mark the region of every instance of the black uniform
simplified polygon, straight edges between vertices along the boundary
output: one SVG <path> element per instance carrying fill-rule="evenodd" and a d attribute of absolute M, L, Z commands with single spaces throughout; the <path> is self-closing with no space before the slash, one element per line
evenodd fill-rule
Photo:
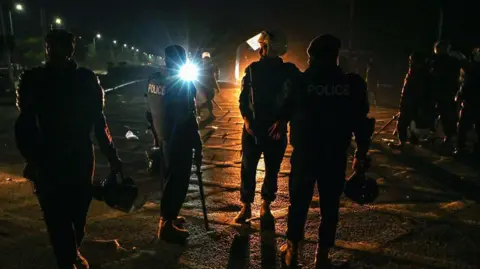
<path fill-rule="evenodd" d="M 446 140 L 450 140 L 456 132 L 457 113 L 455 100 L 455 96 L 459 88 L 459 81 L 461 62 L 457 59 L 447 54 L 437 54 L 432 57 L 431 61 L 432 87 L 433 96 L 437 107 L 437 111 L 441 118 L 441 121 Z"/>
<path fill-rule="evenodd" d="M 460 98 L 462 101 L 462 107 L 458 124 L 458 148 L 461 149 L 465 147 L 468 132 L 473 126 L 475 123 L 475 128 L 477 135 L 477 140 L 476 149 L 479 150 L 480 132 L 480 62 L 471 61 L 465 69 L 465 77 L 461 92 L 460 93 Z"/>
<path fill-rule="evenodd" d="M 292 242 L 298 242 L 304 238 L 304 228 L 315 185 L 316 183 L 320 197 L 320 207 L 322 219 L 319 229 L 319 246 L 326 248 L 333 247 L 339 214 L 340 196 L 344 188 L 347 159 L 347 150 L 350 144 L 353 132 L 356 138 L 357 146 L 356 156 L 362 157 L 366 156 L 370 141 L 370 135 L 366 134 L 368 122 L 367 116 L 369 108 L 366 83 L 361 77 L 355 74 L 345 74 L 338 66 L 326 67 L 311 65 L 302 76 L 300 84 L 294 95 L 294 105 L 290 128 L 291 136 L 291 143 L 294 148 L 291 160 L 291 172 L 289 184 L 290 198 L 287 238 Z"/>
<path fill-rule="evenodd" d="M 242 116 L 250 122 L 252 130 L 255 136 L 250 135 L 243 127 L 242 142 L 241 189 L 241 201 L 244 203 L 252 203 L 255 195 L 257 165 L 263 152 L 265 162 L 266 170 L 264 182 L 262 188 L 262 199 L 271 202 L 275 200 L 277 189 L 277 178 L 286 148 L 287 143 L 286 126 L 282 132 L 280 139 L 276 140 L 272 139 L 269 135 L 268 129 L 277 121 L 288 122 L 288 115 L 285 105 L 288 87 L 284 87 L 286 83 L 300 74 L 296 66 L 290 63 L 284 63 L 281 58 L 270 58 L 264 57 L 259 61 L 253 63 L 246 68 L 242 84 L 239 102 Z"/>
<path fill-rule="evenodd" d="M 425 114 L 429 114 L 427 105 L 430 99 L 429 92 L 430 74 L 425 62 L 425 58 L 413 54 L 411 57 L 409 70 L 405 78 L 401 96 L 400 107 L 400 115 L 398 119 L 397 128 L 398 136 L 401 143 L 406 143 L 408 136 L 408 128 L 411 122 L 415 121 L 421 125 L 428 125 Z M 428 128 L 429 126 L 424 126 Z"/>
<path fill-rule="evenodd" d="M 192 164 L 192 157 L 193 149 L 196 149 L 196 153 L 201 152 L 201 142 L 199 134 L 195 111 L 195 100 L 196 90 L 192 83 L 182 81 L 175 70 L 164 69 L 160 72 L 155 73 L 149 78 L 147 95 L 149 111 L 151 115 L 153 126 L 162 155 L 162 173 L 165 177 L 166 181 L 161 203 L 161 215 L 164 220 L 171 221 L 176 220 L 185 198 L 188 190 Z"/>
<path fill-rule="evenodd" d="M 95 74 L 88 69 L 80 68 L 71 60 L 66 67 L 56 67 L 49 64 L 27 71 L 22 75 L 17 94 L 17 103 L 20 113 L 15 126 L 15 131 L 17 146 L 27 163 L 26 172 L 33 181 L 53 248 L 59 267 L 71 269 L 77 257 L 77 251 L 83 239 L 87 213 L 92 197 L 92 178 L 94 170 L 94 151 L 90 135 L 93 128 L 101 150 L 111 163 L 118 160 L 116 153 L 103 112 L 104 102 L 104 93 Z"/>

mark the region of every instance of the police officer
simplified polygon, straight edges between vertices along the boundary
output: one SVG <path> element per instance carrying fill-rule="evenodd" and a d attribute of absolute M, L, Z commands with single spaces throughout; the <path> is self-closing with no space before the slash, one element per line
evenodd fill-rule
<path fill-rule="evenodd" d="M 218 87 L 216 73 L 217 75 L 217 70 L 211 61 L 211 56 L 209 52 L 203 52 L 202 55 L 202 63 L 200 83 L 200 89 L 205 96 L 206 100 L 202 107 L 206 106 L 208 110 L 209 114 L 209 119 L 215 119 L 215 115 L 213 113 L 213 100 L 215 96 L 215 92 L 219 91 Z"/>
<path fill-rule="evenodd" d="M 439 113 L 443 129 L 445 136 L 444 141 L 445 145 L 450 146 L 452 139 L 456 132 L 457 113 L 456 109 L 455 96 L 459 88 L 459 81 L 461 62 L 450 54 L 450 44 L 446 41 L 440 41 L 435 44 L 434 53 L 430 62 L 430 71 L 432 75 L 432 89 L 437 108 L 437 112 Z"/>
<path fill-rule="evenodd" d="M 475 128 L 477 135 L 477 142 L 474 149 L 476 154 L 480 154 L 480 78 L 480 48 L 474 48 L 472 56 L 472 60 L 465 66 L 465 76 L 462 88 L 458 94 L 458 98 L 462 103 L 462 107 L 458 124 L 458 139 L 455 153 L 458 155 L 462 155 L 466 153 L 466 147 L 467 134 L 475 123 Z"/>
<path fill-rule="evenodd" d="M 148 86 L 148 105 L 152 118 L 153 126 L 155 130 L 162 156 L 161 161 L 166 182 L 161 199 L 161 218 L 157 235 L 159 239 L 174 243 L 182 243 L 189 235 L 188 231 L 177 226 L 176 221 L 188 190 L 191 171 L 193 149 L 195 149 L 195 159 L 197 165 L 201 164 L 202 155 L 202 144 L 199 134 L 195 111 L 195 101 L 196 89 L 191 81 L 185 81 L 180 78 L 180 69 L 187 61 L 187 55 L 185 49 L 177 45 L 172 45 L 165 48 L 165 55 L 166 69 L 151 75 Z"/>
<path fill-rule="evenodd" d="M 83 239 L 87 213 L 92 197 L 92 178 L 94 170 L 94 153 L 90 133 L 94 129 L 101 151 L 107 158 L 113 172 L 119 172 L 122 164 L 117 155 L 103 111 L 104 105 L 104 92 L 93 72 L 84 68 L 78 68 L 76 63 L 71 59 L 75 46 L 75 36 L 65 30 L 54 30 L 47 35 L 45 42 L 47 60 L 46 65 L 26 71 L 22 76 L 17 93 L 17 105 L 20 112 L 15 126 L 16 144 L 26 161 L 24 176 L 33 181 L 42 211 L 58 266 L 60 269 L 88 268 L 88 264 L 78 251 Z"/>
<path fill-rule="evenodd" d="M 299 71 L 294 64 L 284 63 L 280 56 L 286 53 L 287 48 L 286 39 L 281 33 L 273 31 L 263 31 L 258 41 L 261 46 L 260 53 L 261 57 L 260 61 L 254 62 L 246 68 L 245 75 L 242 82 L 241 92 L 239 101 L 240 109 L 244 122 L 242 141 L 241 188 L 240 193 L 243 206 L 240 212 L 235 218 L 235 222 L 241 223 L 251 218 L 251 204 L 254 200 L 256 183 L 256 173 L 259 160 L 263 152 L 266 168 L 266 173 L 261 192 L 263 201 L 260 216 L 271 216 L 270 209 L 270 203 L 275 200 L 277 189 L 277 177 L 287 144 L 286 132 L 287 116 L 285 106 L 288 87 L 284 87 L 289 84 L 293 78 L 299 75 Z"/>
<path fill-rule="evenodd" d="M 369 110 L 366 82 L 358 74 L 345 74 L 338 65 L 338 59 L 341 43 L 339 39 L 328 34 L 316 37 L 311 43 L 307 51 L 309 58 L 309 66 L 301 77 L 300 81 L 293 92 L 293 111 L 290 126 L 290 141 L 294 148 L 291 159 L 291 172 L 289 184 L 290 202 L 288 217 L 287 244 L 281 247 L 282 261 L 286 266 L 295 267 L 297 263 L 298 253 L 298 244 L 304 237 L 304 228 L 315 185 L 317 186 L 320 197 L 320 209 L 322 217 L 320 226 L 315 263 L 316 268 L 330 268 L 328 256 L 329 251 L 334 244 L 339 214 L 340 197 L 343 191 L 345 180 L 345 172 L 347 161 L 347 151 L 354 133 L 357 147 L 353 164 L 356 171 L 365 171 L 369 162 L 367 154 L 369 149 L 374 122 L 367 117 Z"/>
<path fill-rule="evenodd" d="M 399 144 L 390 144 L 391 147 L 396 148 L 403 148 L 407 141 L 408 137 L 408 128 L 413 120 L 417 123 L 419 123 L 419 118 L 423 116 L 423 108 L 428 101 L 428 94 L 430 78 L 430 74 L 426 62 L 426 57 L 420 53 L 416 52 L 411 54 L 409 58 L 409 69 L 404 81 L 404 85 L 402 91 L 400 103 L 400 113 L 397 124 L 397 131 L 399 140 Z M 409 139 L 412 144 L 418 144 L 418 139 L 412 131 Z"/>

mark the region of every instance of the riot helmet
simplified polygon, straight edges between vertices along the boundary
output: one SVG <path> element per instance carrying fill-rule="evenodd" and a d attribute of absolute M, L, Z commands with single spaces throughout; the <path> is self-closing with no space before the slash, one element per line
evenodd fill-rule
<path fill-rule="evenodd" d="M 59 29 L 55 29 L 48 34 L 45 39 L 45 50 L 46 56 L 48 61 L 63 61 L 68 60 L 72 57 L 75 50 L 75 36 L 71 33 L 67 31 Z"/>
<path fill-rule="evenodd" d="M 211 57 L 210 53 L 208 52 L 203 52 L 202 55 L 202 59 L 210 59 Z"/>
<path fill-rule="evenodd" d="M 316 37 L 311 41 L 309 46 L 307 50 L 307 53 L 309 57 L 309 63 L 318 61 L 319 62 L 338 62 L 339 51 L 341 47 L 341 43 L 340 39 L 330 34 L 325 34 Z"/>
<path fill-rule="evenodd" d="M 287 41 L 286 36 L 282 33 L 278 31 L 262 31 L 258 40 L 258 42 L 260 45 L 260 50 L 259 52 L 262 57 L 273 57 L 271 58 L 278 57 L 284 55 L 287 51 Z"/>
<path fill-rule="evenodd" d="M 164 52 L 165 54 L 165 63 L 168 69 L 177 70 L 178 70 L 187 63 L 187 55 L 185 49 L 179 45 L 172 45 L 167 47 L 166 47 Z"/>

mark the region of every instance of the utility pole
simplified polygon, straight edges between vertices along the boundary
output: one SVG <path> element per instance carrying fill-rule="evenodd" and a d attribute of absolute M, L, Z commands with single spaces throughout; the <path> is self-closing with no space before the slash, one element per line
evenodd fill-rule
<path fill-rule="evenodd" d="M 2 33 L 3 37 L 4 49 L 6 57 L 6 61 L 8 65 L 8 70 L 10 82 L 11 91 L 15 91 L 15 84 L 13 71 L 11 59 L 11 52 L 9 44 L 7 38 L 8 34 L 6 29 L 4 15 L 4 8 L 2 3 L 0 3 L 0 20 Z M 11 26 L 11 30 L 13 33 L 13 26 Z M 10 10 L 9 10 L 9 14 L 10 14 Z M 13 39 L 13 34 L 12 37 Z"/>

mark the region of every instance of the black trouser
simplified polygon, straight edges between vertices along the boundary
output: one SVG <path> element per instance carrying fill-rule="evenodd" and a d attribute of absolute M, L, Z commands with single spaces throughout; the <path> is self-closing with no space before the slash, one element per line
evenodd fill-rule
<path fill-rule="evenodd" d="M 411 122 L 417 119 L 418 113 L 418 106 L 417 108 L 415 104 L 407 104 L 409 105 L 402 106 L 400 109 L 400 115 L 398 119 L 397 126 L 398 137 L 401 142 L 403 143 L 407 141 L 408 137 L 408 127 L 410 126 Z M 412 135 L 414 135 L 413 132 Z"/>
<path fill-rule="evenodd" d="M 184 201 L 188 190 L 191 172 L 192 162 L 192 156 L 193 152 L 192 148 L 185 144 L 181 145 L 165 142 L 161 142 L 162 160 L 165 169 L 163 171 L 166 181 L 160 206 L 161 216 L 164 220 L 176 220 L 182 207 Z"/>
<path fill-rule="evenodd" d="M 343 191 L 345 180 L 346 156 L 333 157 L 329 156 L 322 158 L 311 156 L 311 149 L 300 150 L 294 149 L 291 160 L 291 173 L 289 183 L 290 203 L 288 215 L 288 222 L 287 239 L 297 243 L 304 238 L 304 229 L 315 186 L 316 183 L 320 197 L 320 206 L 321 220 L 319 228 L 319 246 L 327 248 L 334 246 L 336 232 L 339 216 L 340 197 Z"/>
<path fill-rule="evenodd" d="M 262 154 L 264 155 L 265 169 L 265 176 L 261 193 L 262 199 L 270 202 L 274 201 L 276 197 L 278 174 L 283 157 L 286 149 L 287 141 L 286 135 L 284 135 L 278 140 L 266 139 L 257 144 L 255 138 L 246 132 L 244 127 L 242 135 L 242 153 L 243 151 L 241 169 L 241 201 L 244 203 L 252 203 L 254 200 L 256 184 L 256 174 L 258 163 Z"/>
<path fill-rule="evenodd" d="M 458 142 L 457 147 L 461 148 L 465 147 L 468 132 L 473 128 L 474 124 L 477 135 L 477 146 L 479 145 L 480 137 L 480 108 L 476 105 L 463 102 L 462 107 L 458 124 Z"/>
<path fill-rule="evenodd" d="M 451 98 L 442 98 L 437 101 L 437 110 L 439 114 L 446 140 L 450 139 L 454 136 L 456 132 L 457 112 L 457 107 L 453 97 Z"/>
<path fill-rule="evenodd" d="M 92 189 L 90 185 L 85 187 L 59 187 L 47 193 L 39 193 L 37 196 L 44 215 L 44 220 L 46 224 L 50 239 L 59 269 L 72 269 L 77 257 L 78 250 L 83 240 L 85 233 L 85 229 L 86 219 L 90 203 L 92 199 Z"/>
<path fill-rule="evenodd" d="M 200 108 L 204 108 L 206 107 L 209 113 L 209 116 L 213 116 L 213 100 L 215 96 L 215 89 L 211 88 L 212 89 L 208 88 L 209 89 L 204 89 L 204 93 L 207 101 L 206 102 L 202 104 Z"/>

